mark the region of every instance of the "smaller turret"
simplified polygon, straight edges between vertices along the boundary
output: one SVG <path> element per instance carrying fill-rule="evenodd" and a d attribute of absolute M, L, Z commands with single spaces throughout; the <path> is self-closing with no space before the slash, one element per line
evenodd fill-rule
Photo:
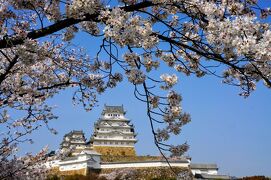
<path fill-rule="evenodd" d="M 63 151 L 67 151 L 71 150 L 72 154 L 72 155 L 76 155 L 80 153 L 80 152 L 86 148 L 86 139 L 82 130 L 80 131 L 79 131 L 74 130 L 64 135 L 62 143 L 60 145 L 61 147 L 59 148 Z"/>

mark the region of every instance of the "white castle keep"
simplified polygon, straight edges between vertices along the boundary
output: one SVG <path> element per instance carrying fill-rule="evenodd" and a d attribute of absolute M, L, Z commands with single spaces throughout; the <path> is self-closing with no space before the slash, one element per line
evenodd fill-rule
<path fill-rule="evenodd" d="M 130 123 L 130 120 L 125 117 L 125 112 L 123 106 L 108 106 L 106 104 L 101 114 L 101 116 L 98 120 L 94 125 L 94 132 L 90 139 L 90 144 L 94 149 L 102 154 L 107 155 L 135 155 L 135 151 L 134 146 L 137 141 L 135 132 L 133 124 Z"/>

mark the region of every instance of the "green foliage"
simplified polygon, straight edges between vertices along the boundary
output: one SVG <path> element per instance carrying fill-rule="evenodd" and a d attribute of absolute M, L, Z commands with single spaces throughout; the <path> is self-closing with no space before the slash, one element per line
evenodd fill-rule
<path fill-rule="evenodd" d="M 249 177 L 244 177 L 240 180 L 269 180 L 271 179 L 264 176 L 251 176 Z"/>
<path fill-rule="evenodd" d="M 47 180 L 60 180 L 60 178 L 56 175 L 49 175 L 51 176 L 47 177 Z"/>
<path fill-rule="evenodd" d="M 90 173 L 90 174 L 86 176 L 82 175 L 76 175 L 62 176 L 60 177 L 56 175 L 51 176 L 46 179 L 49 180 L 107 180 L 103 177 L 99 177 L 99 175 L 95 173 Z"/>
<path fill-rule="evenodd" d="M 107 155 L 103 155 L 101 158 L 102 162 L 136 162 L 140 161 L 157 160 L 161 160 L 161 157 L 159 156 L 115 156 Z"/>

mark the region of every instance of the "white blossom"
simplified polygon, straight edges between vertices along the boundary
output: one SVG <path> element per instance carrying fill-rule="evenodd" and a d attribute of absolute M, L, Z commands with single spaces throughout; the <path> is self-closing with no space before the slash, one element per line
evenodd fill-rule
<path fill-rule="evenodd" d="M 126 73 L 128 77 L 128 79 L 131 83 L 136 84 L 140 84 L 144 83 L 144 82 L 146 78 L 145 74 L 141 71 L 137 69 L 132 69 Z"/>
<path fill-rule="evenodd" d="M 96 0 L 72 0 L 72 4 L 69 7 L 67 13 L 71 16 L 75 18 L 84 18 L 85 14 L 93 14 L 97 12 L 100 7 L 101 6 L 100 1 Z"/>
<path fill-rule="evenodd" d="M 159 77 L 165 82 L 166 85 L 165 86 L 161 86 L 162 89 L 167 89 L 171 88 L 177 83 L 178 79 L 178 78 L 175 74 L 171 75 L 167 74 L 163 74 Z"/>

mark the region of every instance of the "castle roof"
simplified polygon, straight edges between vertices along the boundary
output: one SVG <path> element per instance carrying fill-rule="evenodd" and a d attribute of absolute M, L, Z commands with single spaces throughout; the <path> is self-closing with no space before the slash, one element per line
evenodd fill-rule
<path fill-rule="evenodd" d="M 84 134 L 82 130 L 78 131 L 80 130 L 74 130 L 64 135 L 64 137 L 68 137 L 66 136 L 70 137 L 74 134 L 80 135 L 84 136 Z"/>
<path fill-rule="evenodd" d="M 93 155 L 97 155 L 101 156 L 101 154 L 94 150 L 84 150 L 78 155 L 85 155 L 83 154 Z"/>
<path fill-rule="evenodd" d="M 125 114 L 125 112 L 122 104 L 122 106 L 109 106 L 105 105 L 103 111 L 102 110 L 102 115 L 106 114 L 107 113 L 118 113 Z"/>

